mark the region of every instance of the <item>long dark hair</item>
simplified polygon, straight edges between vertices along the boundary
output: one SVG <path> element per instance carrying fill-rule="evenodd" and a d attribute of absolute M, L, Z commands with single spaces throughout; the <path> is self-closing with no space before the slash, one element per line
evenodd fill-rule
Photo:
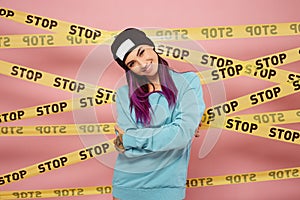
<path fill-rule="evenodd" d="M 151 108 L 148 97 L 153 92 L 149 92 L 148 84 L 151 84 L 146 77 L 137 75 L 130 70 L 128 70 L 126 74 L 127 81 L 129 88 L 130 107 L 131 113 L 134 108 L 137 123 L 142 123 L 145 127 L 149 127 L 151 120 L 151 116 L 150 112 Z M 167 61 L 162 58 L 158 55 L 158 70 L 159 78 L 161 86 L 162 91 L 153 91 L 163 94 L 166 98 L 168 102 L 169 108 L 175 105 L 177 96 L 177 89 L 173 80 L 169 72 L 170 69 Z"/>

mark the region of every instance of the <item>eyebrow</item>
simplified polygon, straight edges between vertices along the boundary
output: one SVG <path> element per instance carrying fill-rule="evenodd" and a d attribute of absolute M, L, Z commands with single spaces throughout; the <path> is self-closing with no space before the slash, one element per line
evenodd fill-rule
<path fill-rule="evenodd" d="M 142 48 L 141 46 L 138 50 L 136 55 L 138 56 L 139 55 Z"/>
<path fill-rule="evenodd" d="M 138 50 L 136 55 L 138 56 L 139 55 L 141 50 L 142 50 L 142 48 L 141 46 Z M 126 65 L 128 66 L 131 62 L 132 62 L 134 61 L 129 61 Z"/>

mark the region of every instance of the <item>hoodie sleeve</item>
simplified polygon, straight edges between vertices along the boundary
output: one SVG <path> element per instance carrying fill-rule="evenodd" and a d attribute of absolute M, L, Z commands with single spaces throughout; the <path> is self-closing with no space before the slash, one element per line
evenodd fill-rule
<path fill-rule="evenodd" d="M 172 122 L 156 128 L 138 128 L 132 118 L 130 118 L 130 109 L 122 109 L 122 104 L 119 100 L 117 107 L 119 117 L 118 124 L 126 132 L 123 136 L 123 142 L 125 149 L 133 155 L 135 152 L 137 156 L 146 153 L 179 149 L 186 147 L 193 138 L 195 131 L 199 124 L 205 108 L 200 80 L 194 72 L 189 75 L 188 81 L 184 80 L 185 84 L 181 84 L 179 89 L 177 101 Z"/>

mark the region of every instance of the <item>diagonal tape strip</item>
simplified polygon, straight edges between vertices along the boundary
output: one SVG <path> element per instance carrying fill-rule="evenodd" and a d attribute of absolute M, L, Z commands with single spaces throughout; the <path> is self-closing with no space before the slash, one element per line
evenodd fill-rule
<path fill-rule="evenodd" d="M 62 168 L 71 165 L 99 156 L 110 153 L 115 151 L 113 140 L 109 140 L 104 142 L 81 149 L 75 151 L 43 162 L 39 163 L 20 169 L 14 171 L 6 174 L 0 175 L 0 186 L 1 186 L 22 180 L 33 176 L 40 175 L 44 173 Z"/>

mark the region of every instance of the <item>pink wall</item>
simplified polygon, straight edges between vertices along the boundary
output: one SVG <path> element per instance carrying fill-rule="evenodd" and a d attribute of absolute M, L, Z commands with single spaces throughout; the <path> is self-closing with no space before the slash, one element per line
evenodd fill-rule
<path fill-rule="evenodd" d="M 168 28 L 239 25 L 288 22 L 300 22 L 299 10 L 300 1 L 294 0 L 281 1 L 277 0 L 253 1 L 236 0 L 222 1 L 200 1 L 196 0 L 176 1 L 119 1 L 115 0 L 107 1 L 88 0 L 83 2 L 78 0 L 46 0 L 42 1 L 34 0 L 20 1 L 16 0 L 0 1 L 0 6 L 106 30 L 119 30 L 130 26 L 150 28 L 157 27 Z M 294 167 L 300 167 L 299 155 L 300 148 L 295 145 L 236 133 L 228 131 L 222 131 L 221 137 L 212 152 L 202 159 L 197 156 L 206 132 L 204 130 L 201 138 L 194 140 L 188 177 L 203 177 L 252 172 Z M 103 59 L 100 64 L 108 66 L 101 76 L 101 81 L 94 76 L 92 82 L 108 88 L 116 88 L 122 76 L 122 71 L 113 63 L 108 47 L 88 47 L 66 47 L 15 49 L 0 49 L 0 59 L 52 73 L 71 78 L 86 77 L 83 65 L 86 58 L 96 57 L 95 52 L 101 52 Z M 102 138 L 94 137 L 62 136 L 64 137 L 0 137 L 0 174 L 6 173 L 44 161 L 81 148 L 88 144 L 97 142 Z M 111 184 L 112 168 L 115 155 L 100 160 L 94 159 L 1 187 L 0 190 L 27 190 L 93 186 Z M 192 189 L 187 189 L 187 200 L 193 200 L 203 199 L 214 200 L 220 199 L 231 200 L 299 199 L 299 179 L 208 187 Z M 207 52 L 241 60 L 247 60 L 290 49 L 300 47 L 300 36 L 283 37 L 217 40 L 211 41 L 198 41 L 197 44 L 202 46 Z M 0 86 L 1 96 L 0 113 L 61 100 L 72 98 L 72 94 L 65 92 L 0 75 Z M 114 106 L 109 105 L 79 112 L 47 116 L 3 124 L 0 126 L 13 125 L 35 125 L 58 124 L 99 122 L 114 122 L 115 117 Z M 271 86 L 268 82 L 242 77 L 225 81 L 223 93 L 228 100 Z M 299 109 L 299 94 L 294 94 L 267 104 L 246 110 L 240 113 L 250 113 L 280 111 L 294 109 Z M 0 18 L 0 34 L 18 34 L 45 33 L 47 32 Z M 111 195 L 71 197 L 73 199 L 111 199 Z M 297 62 L 279 68 L 300 73 Z M 217 98 L 218 94 L 211 93 L 205 88 L 205 98 L 211 107 L 209 100 Z M 282 125 L 299 131 L 299 123 Z M 96 75 L 89 71 L 90 75 Z"/>

